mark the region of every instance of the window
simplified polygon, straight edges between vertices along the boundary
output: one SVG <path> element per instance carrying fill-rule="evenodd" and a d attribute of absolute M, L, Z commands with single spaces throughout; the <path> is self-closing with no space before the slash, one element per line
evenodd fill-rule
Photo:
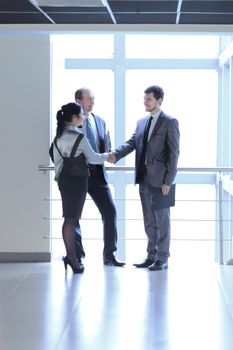
<path fill-rule="evenodd" d="M 159 85 L 163 87 L 165 93 L 162 108 L 164 112 L 178 119 L 180 127 L 181 139 L 180 150 L 179 167 L 212 167 L 216 166 L 216 149 L 217 127 L 218 97 L 217 98 L 218 79 L 218 75 L 215 70 L 183 69 L 165 69 L 161 70 L 155 69 L 132 69 L 127 71 L 126 76 L 126 127 L 127 133 L 126 138 L 129 138 L 134 131 L 137 120 L 148 114 L 144 111 L 143 98 L 145 88 L 153 84 Z M 126 159 L 126 165 L 134 165 L 134 156 Z"/>
<path fill-rule="evenodd" d="M 155 34 L 126 34 L 126 58 L 148 59 L 149 58 L 165 58 L 169 59 L 180 58 L 184 59 L 209 58 L 218 57 L 219 36 L 213 35 L 171 35 L 165 34 L 161 35 Z"/>
<path fill-rule="evenodd" d="M 144 89 L 154 84 L 164 87 L 165 95 L 162 109 L 179 120 L 181 135 L 181 153 L 179 163 L 179 167 L 216 167 L 218 95 L 218 67 L 219 35 L 173 35 L 149 33 L 134 34 L 116 33 L 107 33 L 88 34 L 82 33 L 77 35 L 53 36 L 53 97 L 52 110 L 54 135 L 56 122 L 55 117 L 56 112 L 63 104 L 74 100 L 74 91 L 83 86 L 90 87 L 95 95 L 95 112 L 106 120 L 111 136 L 113 147 L 118 146 L 134 132 L 137 120 L 146 115 L 143 102 Z M 172 209 L 173 226 L 172 230 L 174 239 L 198 239 L 202 245 L 201 237 L 214 240 L 215 230 L 215 187 L 209 184 L 201 185 L 178 184 L 177 189 L 177 206 Z M 144 255 L 146 242 L 137 187 L 133 186 L 133 175 L 126 173 L 123 177 L 118 171 L 109 173 L 109 178 L 114 187 L 112 192 L 116 194 L 116 203 L 118 215 L 118 250 L 126 251 L 127 257 L 135 258 L 134 242 Z M 85 238 L 102 240 L 102 225 L 100 216 L 93 202 L 88 200 L 84 208 L 82 226 Z M 60 201 L 53 201 L 53 218 L 61 218 Z M 53 220 L 53 237 L 61 238 L 60 221 Z M 134 166 L 134 153 L 122 162 L 129 166 Z M 55 184 L 53 184 L 53 198 L 57 199 L 60 197 Z M 71 67 L 65 64 L 68 59 L 75 59 Z M 192 221 L 195 212 L 195 218 L 200 219 L 199 223 Z M 62 240 L 59 239 L 60 247 L 64 250 Z M 93 235 L 93 224 L 96 228 Z M 180 219 L 188 220 L 181 223 Z M 195 199 L 191 204 L 190 199 Z M 166 60 L 166 66 L 162 65 Z"/>

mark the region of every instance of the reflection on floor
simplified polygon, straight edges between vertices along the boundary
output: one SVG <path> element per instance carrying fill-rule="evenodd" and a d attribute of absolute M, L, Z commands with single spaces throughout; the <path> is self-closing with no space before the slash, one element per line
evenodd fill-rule
<path fill-rule="evenodd" d="M 65 276 L 62 260 L 57 259 L 50 263 L 0 264 L 0 349 L 7 350 L 23 349 L 42 350 L 139 350 L 233 350 L 233 266 L 220 266 L 209 260 L 205 260 L 195 253 L 196 258 L 189 256 L 188 251 L 183 244 L 181 258 L 175 251 L 169 262 L 168 271 L 151 272 L 146 269 L 135 269 L 129 260 L 125 268 L 103 267 L 100 253 L 97 259 L 90 254 L 86 258 L 84 275 L 73 275 L 70 269 Z M 92 248 L 88 252 L 93 252 Z"/>

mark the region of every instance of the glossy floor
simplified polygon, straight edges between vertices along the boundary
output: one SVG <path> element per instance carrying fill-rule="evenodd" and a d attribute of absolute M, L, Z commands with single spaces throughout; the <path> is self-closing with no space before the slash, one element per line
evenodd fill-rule
<path fill-rule="evenodd" d="M 169 267 L 168 271 L 151 272 L 146 269 L 135 269 L 129 261 L 125 268 L 103 267 L 101 259 L 86 258 L 84 275 L 73 275 L 70 270 L 65 275 L 62 261 L 55 259 L 52 263 L 0 264 L 0 349 L 5 350 L 75 350 L 198 350 L 233 350 L 233 266 L 220 266 L 210 261 L 203 263 L 203 259 L 191 260 L 178 259 L 175 253 L 169 260 Z"/>

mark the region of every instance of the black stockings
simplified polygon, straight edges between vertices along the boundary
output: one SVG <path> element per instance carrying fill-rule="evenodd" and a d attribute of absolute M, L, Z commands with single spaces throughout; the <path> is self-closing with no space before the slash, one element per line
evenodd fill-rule
<path fill-rule="evenodd" d="M 63 239 L 65 246 L 67 255 L 74 267 L 76 264 L 75 245 L 75 231 L 76 221 L 75 219 L 71 219 L 65 218 L 64 221 L 62 228 L 62 233 Z"/>

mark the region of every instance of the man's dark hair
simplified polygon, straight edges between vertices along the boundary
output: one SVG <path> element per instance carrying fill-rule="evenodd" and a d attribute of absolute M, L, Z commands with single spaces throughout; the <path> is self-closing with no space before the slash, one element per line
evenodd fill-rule
<path fill-rule="evenodd" d="M 91 91 L 87 88 L 82 88 L 78 89 L 75 93 L 75 98 L 76 102 L 78 100 L 82 100 L 83 94 L 84 92 L 88 92 Z"/>
<path fill-rule="evenodd" d="M 151 86 L 147 88 L 144 92 L 144 93 L 149 94 L 149 93 L 153 93 L 153 95 L 155 98 L 157 100 L 161 98 L 163 99 L 164 95 L 164 92 L 162 88 L 158 86 L 154 85 L 155 86 Z"/>

